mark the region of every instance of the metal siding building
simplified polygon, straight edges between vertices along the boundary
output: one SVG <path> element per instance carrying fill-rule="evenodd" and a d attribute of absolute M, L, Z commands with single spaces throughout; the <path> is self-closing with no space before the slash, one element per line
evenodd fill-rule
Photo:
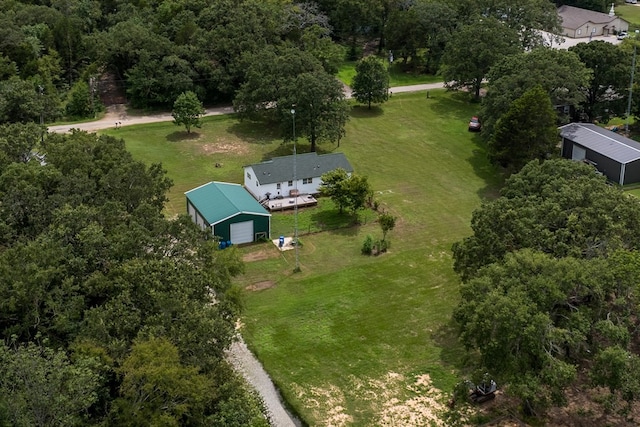
<path fill-rule="evenodd" d="M 270 238 L 270 222 L 271 216 L 267 210 L 261 205 L 239 184 L 216 182 L 210 182 L 185 193 L 187 204 L 187 212 L 195 223 L 204 229 L 210 228 L 213 235 L 217 236 L 224 241 L 230 241 L 235 244 L 252 242 L 262 238 Z"/>
<path fill-rule="evenodd" d="M 562 139 L 562 157 L 578 161 L 586 161 L 595 167 L 612 181 L 622 185 L 640 182 L 640 143 L 593 124 L 581 123 L 572 123 L 559 128 Z"/>

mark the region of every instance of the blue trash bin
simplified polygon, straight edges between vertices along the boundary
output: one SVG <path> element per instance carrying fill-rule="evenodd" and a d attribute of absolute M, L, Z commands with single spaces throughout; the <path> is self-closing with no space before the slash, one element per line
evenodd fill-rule
<path fill-rule="evenodd" d="M 226 242 L 224 241 L 220 241 L 219 244 L 219 249 L 225 249 L 226 247 Z"/>
<path fill-rule="evenodd" d="M 233 244 L 232 243 L 229 239 L 226 243 L 226 246 L 229 247 Z"/>
<path fill-rule="evenodd" d="M 284 240 L 285 240 L 284 236 L 280 236 L 279 239 L 279 246 L 281 249 L 284 245 Z"/>

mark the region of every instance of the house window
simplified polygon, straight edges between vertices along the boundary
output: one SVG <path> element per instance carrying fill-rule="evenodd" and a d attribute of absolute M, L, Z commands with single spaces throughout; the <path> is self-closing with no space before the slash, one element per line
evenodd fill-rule
<path fill-rule="evenodd" d="M 596 32 L 596 27 L 592 28 L 592 34 L 595 34 Z"/>
<path fill-rule="evenodd" d="M 250 173 L 248 171 L 247 174 L 246 173 L 248 179 L 250 180 L 252 178 Z"/>
<path fill-rule="evenodd" d="M 291 187 L 293 186 L 293 181 L 288 181 L 288 186 Z"/>
<path fill-rule="evenodd" d="M 303 184 L 311 184 L 312 182 L 312 178 L 304 178 L 303 180 Z"/>
<path fill-rule="evenodd" d="M 578 29 L 577 31 L 577 35 L 581 35 L 581 29 Z"/>
<path fill-rule="evenodd" d="M 277 183 L 277 189 L 281 189 L 281 183 Z"/>

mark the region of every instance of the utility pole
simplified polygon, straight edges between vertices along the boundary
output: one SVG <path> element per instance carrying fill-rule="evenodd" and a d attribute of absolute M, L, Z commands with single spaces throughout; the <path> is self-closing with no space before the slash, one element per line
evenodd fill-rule
<path fill-rule="evenodd" d="M 294 204 L 294 235 L 295 265 L 294 272 L 300 272 L 298 248 L 299 243 L 298 240 L 298 211 L 297 200 L 298 196 L 297 175 L 297 151 L 296 146 L 295 123 L 295 116 L 296 112 L 294 108 L 291 109 L 293 128 L 293 144 L 294 142 L 293 155 L 294 159 L 293 162 L 293 169 L 294 191 L 295 195 Z"/>
<path fill-rule="evenodd" d="M 41 137 L 41 142 L 43 145 L 44 141 L 44 97 L 43 99 L 44 87 L 41 85 L 38 86 L 39 92 L 41 105 L 40 106 L 40 115 Z"/>
<path fill-rule="evenodd" d="M 640 30 L 635 30 L 634 45 L 634 49 L 631 70 L 629 92 L 629 96 L 626 114 L 625 125 L 625 136 L 629 137 L 629 120 L 631 111 L 633 88 L 634 77 L 636 64 L 637 42 L 637 37 Z"/>

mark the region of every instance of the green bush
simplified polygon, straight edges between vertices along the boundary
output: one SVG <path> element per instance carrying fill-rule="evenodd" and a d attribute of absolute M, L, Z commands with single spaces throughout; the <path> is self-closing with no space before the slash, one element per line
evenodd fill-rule
<path fill-rule="evenodd" d="M 363 255 L 371 255 L 373 250 L 374 243 L 373 238 L 371 235 L 367 235 L 363 243 L 361 251 Z"/>

